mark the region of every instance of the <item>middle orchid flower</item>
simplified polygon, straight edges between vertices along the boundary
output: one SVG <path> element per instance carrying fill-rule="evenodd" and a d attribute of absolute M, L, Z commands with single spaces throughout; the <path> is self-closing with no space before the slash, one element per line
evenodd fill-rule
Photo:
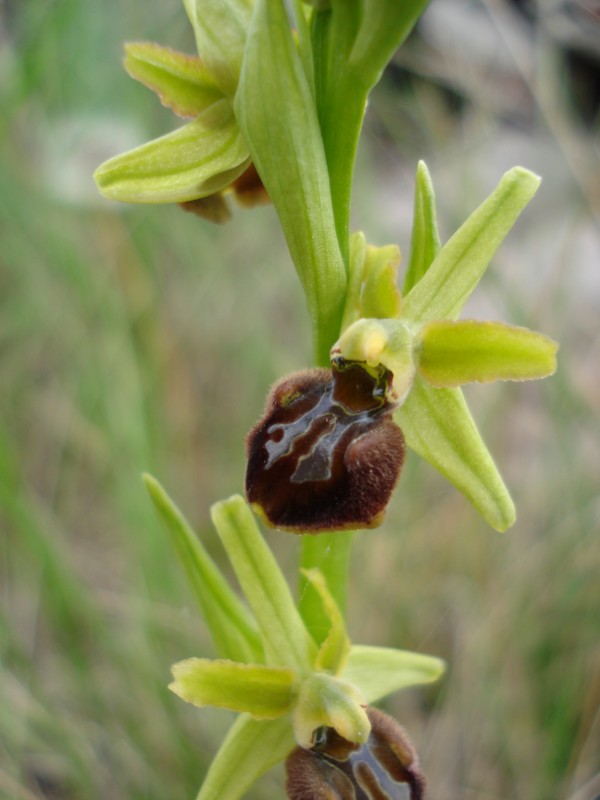
<path fill-rule="evenodd" d="M 331 350 L 332 369 L 298 372 L 281 380 L 270 392 L 264 416 L 248 435 L 247 497 L 257 512 L 269 525 L 306 534 L 379 525 L 404 461 L 404 440 L 466 495 L 493 528 L 505 531 L 515 520 L 514 504 L 472 419 L 459 386 L 469 382 L 539 379 L 555 372 L 557 344 L 542 334 L 503 323 L 456 319 L 498 247 L 539 185 L 539 177 L 519 167 L 506 173 L 495 190 L 441 249 L 437 231 L 433 190 L 426 166 L 421 162 L 417 174 L 411 258 L 404 284 L 404 299 L 397 288 L 398 247 L 369 247 L 360 232 L 351 238 L 349 280 L 342 335 Z"/>

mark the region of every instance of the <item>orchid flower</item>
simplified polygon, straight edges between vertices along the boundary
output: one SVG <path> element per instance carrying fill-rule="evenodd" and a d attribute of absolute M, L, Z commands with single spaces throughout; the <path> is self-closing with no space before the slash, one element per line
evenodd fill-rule
<path fill-rule="evenodd" d="M 432 656 L 389 648 L 351 644 L 342 615 L 319 570 L 306 571 L 304 576 L 320 597 L 328 629 L 320 645 L 316 644 L 293 601 L 290 590 L 245 501 L 238 495 L 215 504 L 211 510 L 212 519 L 247 601 L 247 607 L 233 591 L 175 505 L 155 479 L 145 475 L 145 484 L 172 540 L 197 596 L 220 658 L 214 659 L 191 657 L 174 665 L 171 689 L 184 700 L 198 706 L 216 706 L 240 713 L 212 762 L 197 800 L 236 800 L 266 771 L 287 757 L 295 746 L 310 748 L 317 728 L 332 728 L 347 742 L 360 744 L 367 741 L 372 726 L 365 706 L 405 687 L 433 682 L 443 674 L 444 662 Z"/>

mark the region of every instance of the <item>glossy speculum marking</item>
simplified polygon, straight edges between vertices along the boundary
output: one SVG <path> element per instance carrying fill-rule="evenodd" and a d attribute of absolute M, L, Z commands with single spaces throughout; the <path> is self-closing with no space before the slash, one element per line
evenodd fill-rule
<path fill-rule="evenodd" d="M 303 533 L 372 527 L 380 524 L 401 469 L 404 457 L 404 441 L 402 433 L 391 417 L 395 406 L 390 400 L 392 374 L 381 365 L 372 369 L 363 363 L 334 358 L 331 369 L 314 369 L 291 374 L 275 384 L 268 396 L 264 415 L 247 436 L 247 455 L 246 492 L 248 500 L 267 524 L 281 529 Z"/>
<path fill-rule="evenodd" d="M 315 743 L 311 749 L 295 748 L 286 761 L 286 789 L 289 800 L 423 800 L 425 781 L 414 749 L 402 727 L 392 718 L 377 709 L 369 708 L 367 712 L 372 728 L 367 742 L 361 745 L 351 743 L 339 736 L 333 728 L 320 728 L 315 733 Z"/>

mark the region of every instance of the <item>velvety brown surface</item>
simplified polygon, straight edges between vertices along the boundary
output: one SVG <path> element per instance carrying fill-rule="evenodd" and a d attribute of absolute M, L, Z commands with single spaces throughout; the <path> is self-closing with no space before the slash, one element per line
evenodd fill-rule
<path fill-rule="evenodd" d="M 332 370 L 316 369 L 294 373 L 280 380 L 272 389 L 267 399 L 264 415 L 247 436 L 246 497 L 268 524 L 285 530 L 313 533 L 320 531 L 372 527 L 379 524 L 399 476 L 404 457 L 404 441 L 402 433 L 392 418 L 393 406 L 386 398 L 392 375 L 382 367 L 371 371 L 358 363 L 335 359 Z"/>

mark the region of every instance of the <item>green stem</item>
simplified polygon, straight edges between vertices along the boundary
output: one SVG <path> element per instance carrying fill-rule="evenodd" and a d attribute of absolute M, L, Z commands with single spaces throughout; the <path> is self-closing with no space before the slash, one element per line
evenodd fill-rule
<path fill-rule="evenodd" d="M 311 33 L 313 49 L 316 103 L 323 139 L 330 183 L 336 234 L 343 260 L 348 272 L 350 203 L 354 160 L 363 113 L 357 114 L 354 93 L 350 91 L 339 91 L 339 82 L 344 73 L 339 61 L 346 49 L 339 39 L 352 38 L 350 31 L 342 27 L 332 28 L 332 12 L 325 11 L 314 15 Z M 303 536 L 300 567 L 307 569 L 317 568 L 323 573 L 330 591 L 341 611 L 345 613 L 349 560 L 353 533 L 335 533 Z M 330 624 L 320 596 L 312 584 L 302 577 L 299 592 L 299 610 L 306 625 L 316 642 L 320 644 L 328 633 Z M 316 363 L 321 366 L 329 366 L 329 350 L 341 330 L 342 319 L 333 339 L 328 338 L 331 332 L 316 324 L 314 332 Z M 332 80 L 336 91 L 330 91 L 329 85 Z"/>
<path fill-rule="evenodd" d="M 337 532 L 328 534 L 312 535 L 305 535 L 302 542 L 301 567 L 307 569 L 317 568 L 323 573 L 330 591 L 341 611 L 345 612 L 350 549 L 354 536 L 354 532 Z M 310 633 L 319 645 L 329 632 L 330 623 L 321 599 L 316 589 L 306 579 L 302 578 L 299 591 L 299 607 L 300 613 Z"/>

